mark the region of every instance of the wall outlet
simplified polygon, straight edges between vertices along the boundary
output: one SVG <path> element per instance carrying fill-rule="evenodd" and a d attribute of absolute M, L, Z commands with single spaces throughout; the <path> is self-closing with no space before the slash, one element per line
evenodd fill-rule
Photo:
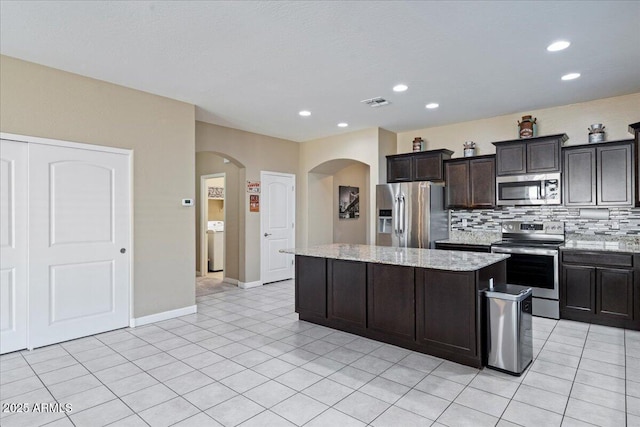
<path fill-rule="evenodd" d="M 468 219 L 464 218 L 462 220 L 462 227 L 467 227 L 467 220 Z"/>

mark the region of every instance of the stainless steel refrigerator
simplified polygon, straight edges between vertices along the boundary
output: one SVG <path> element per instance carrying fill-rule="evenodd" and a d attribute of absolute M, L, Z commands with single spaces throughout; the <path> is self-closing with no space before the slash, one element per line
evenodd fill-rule
<path fill-rule="evenodd" d="M 422 248 L 428 249 L 433 248 L 435 240 L 448 239 L 448 217 L 447 212 L 444 208 L 444 185 L 425 181 L 419 182 L 398 183 L 377 185 L 376 192 L 376 245 L 383 246 Z"/>

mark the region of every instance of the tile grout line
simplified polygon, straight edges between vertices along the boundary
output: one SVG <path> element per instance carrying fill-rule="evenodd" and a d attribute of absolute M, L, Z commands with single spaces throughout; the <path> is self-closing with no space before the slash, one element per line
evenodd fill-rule
<path fill-rule="evenodd" d="M 587 331 L 582 349 L 579 362 L 571 385 L 567 399 L 567 403 L 563 412 L 562 424 L 566 418 L 573 419 L 572 417 L 568 417 L 566 414 L 567 409 L 569 405 L 572 395 L 573 388 L 575 384 L 575 380 L 578 374 L 584 353 L 591 328 L 592 324 L 588 324 Z M 578 420 L 583 422 L 583 420 Z M 591 424 L 590 422 L 586 424 Z"/>
<path fill-rule="evenodd" d="M 537 361 L 540 354 L 548 342 L 550 342 L 549 339 L 558 326 L 560 319 L 557 319 L 553 327 L 549 332 L 546 337 L 543 344 L 541 346 L 536 355 L 532 360 L 530 364 L 526 369 L 526 373 L 524 373 L 524 377 L 518 383 L 516 390 L 509 400 L 509 402 L 499 418 L 499 421 L 504 419 L 505 421 L 512 422 L 503 418 L 504 414 L 509 406 L 514 400 L 513 399 L 522 385 L 527 385 L 523 383 L 530 372 L 538 372 L 532 370 L 533 364 Z M 536 407 L 537 409 L 541 409 L 546 411 L 546 409 Z M 537 388 L 533 386 L 528 386 L 530 387 Z M 516 400 L 516 402 L 521 403 L 521 402 Z M 568 397 L 567 399 L 567 405 L 568 403 Z M 548 412 L 556 413 L 552 411 Z M 576 372 L 577 374 L 577 367 Z M 566 404 L 565 409 L 566 411 Z"/>
<path fill-rule="evenodd" d="M 97 407 L 115 400 L 119 400 L 122 403 L 129 409 L 139 418 L 148 425 L 149 425 L 137 412 L 123 401 L 119 395 L 113 392 L 113 390 L 92 372 L 87 369 L 90 373 L 98 381 L 108 390 L 113 394 L 116 398 L 98 404 L 77 413 L 81 413 L 91 409 Z M 122 420 L 129 417 L 130 415 L 121 418 L 113 421 L 107 424 L 108 425 Z M 86 367 L 72 354 L 70 354 L 74 359 L 86 369 Z M 102 343 L 123 357 L 118 351 L 112 348 L 108 344 Z M 74 425 L 75 427 L 75 422 L 71 420 Z M 119 364 L 115 366 L 120 366 Z M 110 369 L 109 367 L 105 369 Z M 101 342 L 98 338 L 96 338 Z M 100 386 L 94 387 L 96 388 Z"/>
<path fill-rule="evenodd" d="M 628 408 L 627 404 L 628 400 L 627 396 L 627 385 L 628 379 L 627 381 L 628 376 L 627 367 L 627 349 L 626 345 L 627 341 L 627 332 L 625 328 L 623 331 L 623 339 L 624 353 L 625 367 L 624 390 L 624 404 L 625 412 L 624 410 L 625 418 L 625 425 L 628 425 Z"/>
<path fill-rule="evenodd" d="M 59 403 L 60 399 L 56 398 L 49 388 L 42 380 L 39 373 L 38 375 L 34 370 L 34 374 L 38 377 L 38 379 L 43 385 L 47 391 L 52 397 L 54 401 Z M 86 369 L 83 364 L 78 361 L 72 353 L 63 346 L 64 342 L 63 343 L 55 344 L 60 346 L 60 348 L 66 352 L 68 356 L 72 358 L 79 364 Z M 71 418 L 69 414 L 65 412 L 66 417 L 75 427 L 75 422 Z M 100 386 L 96 386 L 91 388 L 86 391 L 95 389 Z M 25 357 L 25 361 L 31 366 L 30 362 Z M 86 370 L 92 375 L 94 375 L 90 371 Z M 100 381 L 97 377 L 96 380 Z M 54 372 L 53 370 L 49 372 Z M 73 410 L 70 412 L 73 413 Z M 70 340 L 69 342 L 74 340 Z M 70 379 L 72 380 L 76 378 Z M 52 384 L 52 386 L 54 385 L 56 384 Z M 65 368 L 60 368 L 63 369 Z M 80 377 L 75 377 L 78 378 Z M 67 381 L 62 381 L 65 382 Z"/>
<path fill-rule="evenodd" d="M 224 335 L 214 332 L 206 328 L 199 325 L 199 323 L 205 322 L 209 320 L 214 320 L 219 321 L 221 325 L 228 325 L 236 327 L 234 329 L 224 333 L 231 333 L 238 330 L 251 332 L 254 335 L 244 338 L 228 338 L 232 341 L 226 345 L 238 344 L 245 345 L 248 349 L 236 355 L 229 357 L 224 356 L 215 352 L 216 349 L 210 350 L 200 345 L 201 339 L 194 341 L 187 339 L 188 343 L 184 345 L 189 345 L 193 344 L 197 346 L 203 350 L 202 352 L 189 356 L 185 358 L 179 358 L 170 354 L 169 351 L 171 351 L 180 348 L 178 347 L 174 348 L 170 350 L 164 350 L 158 347 L 157 344 L 175 338 L 167 338 L 161 341 L 154 341 L 156 340 L 149 341 L 146 339 L 144 334 L 142 337 L 132 333 L 125 328 L 124 331 L 131 335 L 131 339 L 137 338 L 145 343 L 138 347 L 134 347 L 130 349 L 118 350 L 113 349 L 110 344 L 105 343 L 94 335 L 97 342 L 109 349 L 124 359 L 124 361 L 113 366 L 106 368 L 93 372 L 87 369 L 88 373 L 83 375 L 91 375 L 102 385 L 111 392 L 113 392 L 110 387 L 100 380 L 95 374 L 102 371 L 107 369 L 114 368 L 123 364 L 128 363 L 139 368 L 141 368 L 135 362 L 143 359 L 147 357 L 152 357 L 157 354 L 153 354 L 148 356 L 139 357 L 135 359 L 130 359 L 124 356 L 120 351 L 124 351 L 126 353 L 130 350 L 134 350 L 137 348 L 141 348 L 148 345 L 158 350 L 158 355 L 163 354 L 170 356 L 175 360 L 159 366 L 158 367 L 166 366 L 172 363 L 179 362 L 183 363 L 189 367 L 190 371 L 174 378 L 178 378 L 185 375 L 188 375 L 192 372 L 198 372 L 204 375 L 207 375 L 200 371 L 207 367 L 214 365 L 215 363 L 199 368 L 195 368 L 195 367 L 183 361 L 187 358 L 197 356 L 198 354 L 202 354 L 206 352 L 209 352 L 220 355 L 223 359 L 219 362 L 225 361 L 229 361 L 233 363 L 237 363 L 234 358 L 241 355 L 254 351 L 260 352 L 262 348 L 267 346 L 270 344 L 265 344 L 258 342 L 248 343 L 250 342 L 244 343 L 245 340 L 249 340 L 253 337 L 265 337 L 272 340 L 270 343 L 280 343 L 288 345 L 291 345 L 291 349 L 285 353 L 281 353 L 276 356 L 270 353 L 265 353 L 270 357 L 266 361 L 256 364 L 250 365 L 245 365 L 240 363 L 243 369 L 238 373 L 243 372 L 249 371 L 252 373 L 261 374 L 253 369 L 255 367 L 270 360 L 278 360 L 286 362 L 286 360 L 280 358 L 288 353 L 291 353 L 297 350 L 308 352 L 304 347 L 305 347 L 314 343 L 322 342 L 326 342 L 333 345 L 336 345 L 335 342 L 325 340 L 328 336 L 334 333 L 345 333 L 343 332 L 331 330 L 327 335 L 319 336 L 316 334 L 310 332 L 317 325 L 305 326 L 306 322 L 302 322 L 292 319 L 291 313 L 287 312 L 285 308 L 291 304 L 288 301 L 287 303 L 267 310 L 261 310 L 261 313 L 267 313 L 276 316 L 271 320 L 275 321 L 275 324 L 270 324 L 274 327 L 268 331 L 274 331 L 282 333 L 286 332 L 286 336 L 281 336 L 277 339 L 273 339 L 271 335 L 264 335 L 266 332 L 255 332 L 247 328 L 257 323 L 247 324 L 242 326 L 238 326 L 232 322 L 241 321 L 247 319 L 251 317 L 250 315 L 244 316 L 244 318 L 236 319 L 228 321 L 224 320 L 221 320 L 217 317 L 212 316 L 209 314 L 203 313 L 199 313 L 204 320 L 190 319 L 191 321 L 182 320 L 181 318 L 176 318 L 176 320 L 180 320 L 186 324 L 170 328 L 163 326 L 153 325 L 160 329 L 164 332 L 169 332 L 177 337 L 181 337 L 170 330 L 175 329 L 183 326 L 187 326 L 192 325 L 198 328 L 203 331 L 207 331 L 212 333 L 216 336 L 224 337 Z M 313 359 L 309 360 L 303 359 L 297 361 L 292 369 L 279 375 L 278 377 L 298 368 L 300 368 L 304 371 L 317 375 L 319 374 L 309 369 L 311 367 L 304 367 L 307 365 L 318 359 L 323 358 L 333 361 L 337 363 L 344 364 L 344 366 L 337 370 L 329 373 L 320 375 L 320 379 L 312 384 L 304 388 L 299 391 L 291 388 L 285 384 L 278 381 L 274 378 L 264 376 L 268 379 L 263 383 L 244 391 L 243 393 L 236 392 L 236 390 L 232 389 L 238 396 L 242 396 L 255 403 L 264 409 L 254 416 L 242 421 L 244 423 L 257 416 L 271 410 L 273 408 L 267 408 L 258 403 L 243 394 L 256 388 L 257 387 L 270 381 L 274 381 L 279 384 L 287 388 L 292 390 L 294 394 L 281 401 L 282 402 L 288 399 L 297 395 L 302 395 L 307 397 L 315 401 L 317 400 L 311 396 L 306 395 L 304 391 L 312 387 L 319 382 L 326 379 L 330 381 L 335 381 L 329 378 L 329 377 L 346 367 L 350 367 L 353 369 L 358 369 L 353 364 L 374 352 L 379 348 L 386 344 L 381 343 L 381 345 L 374 349 L 367 352 L 362 352 L 362 350 L 354 350 L 348 347 L 347 346 L 356 340 L 363 337 L 354 336 L 354 337 L 351 341 L 342 343 L 335 348 L 327 352 L 326 351 L 320 354 L 313 351 L 309 353 L 314 355 Z M 409 386 L 406 391 L 397 397 L 393 403 L 389 403 L 388 401 L 380 399 L 374 395 L 367 393 L 361 390 L 368 384 L 377 379 L 382 379 L 407 387 L 407 385 L 403 383 L 390 379 L 381 376 L 384 374 L 384 373 L 395 367 L 400 367 L 410 369 L 414 369 L 409 366 L 402 365 L 401 362 L 414 352 L 412 352 L 407 354 L 400 358 L 400 360 L 393 362 L 391 362 L 385 359 L 382 359 L 392 364 L 381 372 L 375 374 L 364 371 L 374 376 L 363 384 L 354 389 L 349 388 L 351 389 L 351 392 L 338 401 L 332 405 L 328 405 L 325 409 L 315 416 L 309 420 L 304 423 L 306 424 L 312 422 L 312 421 L 328 411 L 330 409 L 334 409 L 334 410 L 360 421 L 363 421 L 358 418 L 341 411 L 335 407 L 339 404 L 357 391 L 374 399 L 377 399 L 383 402 L 387 405 L 386 409 L 385 409 L 372 420 L 369 424 L 373 423 L 391 408 L 395 408 L 402 409 L 401 407 L 396 406 L 399 400 L 400 400 L 409 393 L 414 390 L 419 391 L 424 393 L 423 391 L 416 388 L 419 383 L 429 376 L 433 375 L 434 371 L 438 369 L 445 361 L 442 361 L 436 366 L 428 372 L 420 371 L 423 376 L 421 380 L 417 383 L 412 386 Z M 220 311 L 225 313 L 221 313 L 222 316 L 227 316 L 227 313 L 232 313 L 233 305 L 236 305 L 238 310 L 252 307 L 252 303 L 248 302 L 249 299 L 241 300 L 236 296 L 238 292 L 234 292 L 231 296 L 231 298 L 216 298 L 216 302 L 220 304 L 225 304 L 224 308 L 217 309 Z M 589 325 L 583 343 L 581 350 L 581 354 L 578 361 L 578 365 L 574 374 L 571 383 L 571 387 L 569 393 L 567 397 L 567 403 L 564 410 L 562 415 L 563 419 L 574 419 L 570 417 L 566 417 L 566 413 L 568 405 L 568 400 L 571 399 L 571 393 L 575 384 L 578 372 L 586 350 L 586 344 L 591 332 L 591 325 Z M 493 391 L 484 390 L 475 386 L 472 386 L 471 383 L 481 374 L 482 370 L 478 370 L 473 376 L 469 382 L 465 384 L 461 391 L 451 400 L 448 403 L 444 410 L 441 412 L 436 420 L 441 419 L 442 415 L 449 409 L 461 393 L 470 388 L 480 390 L 497 396 L 504 397 L 504 396 L 493 392 Z M 326 355 L 330 353 L 340 349 L 347 350 L 351 352 L 356 352 L 361 354 L 358 358 L 348 363 L 344 363 L 343 361 L 335 359 Z M 627 334 L 625 329 L 623 334 L 623 338 L 624 342 L 622 347 L 624 352 L 625 368 L 624 372 L 625 372 L 624 378 L 625 384 L 624 388 L 625 408 L 625 420 L 628 420 L 627 407 L 627 389 L 628 391 L 627 382 L 628 364 L 626 363 L 628 358 L 626 352 L 627 348 L 626 343 Z M 83 362 L 80 362 L 76 355 L 78 355 L 84 352 L 92 351 L 96 350 L 101 347 L 93 349 L 90 348 L 86 350 L 80 351 L 76 351 L 70 350 L 65 347 L 61 345 L 57 348 L 62 348 L 65 355 L 70 357 L 74 360 L 81 366 L 86 369 L 86 367 Z M 541 353 L 544 349 L 547 343 L 551 342 L 550 339 L 554 331 L 557 331 L 560 325 L 558 320 L 553 327 L 546 337 L 544 341 L 532 362 L 532 364 L 539 360 L 545 360 L 543 359 L 539 359 Z M 39 382 L 50 395 L 53 395 L 47 385 L 43 383 L 42 379 L 39 374 L 34 371 L 33 366 L 37 365 L 37 363 L 31 364 L 26 359 L 22 353 L 20 355 L 30 369 L 32 374 L 38 377 Z M 507 407 L 514 401 L 514 397 L 522 386 L 527 375 L 531 372 L 537 372 L 533 371 L 529 368 L 522 380 L 518 382 L 516 390 L 508 400 Z M 170 381 L 172 378 L 168 380 L 163 380 L 161 381 L 149 373 L 151 371 L 144 369 L 139 370 L 150 376 L 159 384 L 162 384 L 173 392 L 176 392 L 166 384 L 166 381 Z M 301 341 L 305 341 L 309 339 L 311 340 L 300 345 L 296 339 L 289 339 L 289 337 L 293 337 L 294 335 L 298 335 L 302 337 L 308 337 Z M 237 373 L 233 373 L 224 377 L 219 380 L 214 379 L 210 377 L 214 383 L 211 384 L 219 384 L 228 387 L 220 381 L 237 374 Z M 198 412 L 187 417 L 182 420 L 176 421 L 176 424 L 180 423 L 193 417 L 194 417 L 205 411 L 198 408 Z M 125 403 L 125 404 L 137 417 L 141 418 L 138 412 L 133 411 L 131 407 Z M 256 301 L 261 300 L 262 294 L 255 296 L 258 298 L 252 298 L 251 301 Z M 164 401 L 145 409 L 149 409 L 163 404 L 168 401 Z M 424 416 L 414 411 L 408 410 L 407 411 L 413 414 L 423 417 Z M 146 387 L 142 389 L 135 392 L 142 391 L 154 386 L 158 384 L 155 384 L 154 385 Z M 498 420 L 502 420 L 506 407 L 499 418 L 498 416 Z M 278 290 L 278 294 L 282 294 L 282 296 L 286 296 L 285 292 Z M 294 323 L 298 323 L 298 325 L 303 324 L 304 328 L 302 330 L 300 326 L 295 326 Z M 176 393 L 177 397 L 183 398 L 184 400 L 183 394 Z M 202 386 L 202 387 L 189 391 L 189 393 L 200 389 L 207 386 Z M 71 423 L 75 425 L 75 423 L 65 414 L 67 418 Z M 230 399 L 224 400 L 226 401 L 216 403 L 214 406 L 221 404 L 225 402 Z M 270 313 L 273 311 L 281 313 L 277 315 Z M 40 363 L 45 363 L 49 360 L 44 360 L 37 362 Z M 122 400 L 122 398 L 114 393 L 117 399 Z M 603 343 L 609 343 L 609 340 L 602 340 Z M 44 373 L 54 372 L 58 369 L 55 369 Z M 272 303 L 268 301 L 263 304 L 269 305 Z M 122 420 L 115 420 L 117 421 L 112 421 L 112 423 L 117 423 Z M 498 376 L 495 378 L 502 380 L 506 380 Z M 112 344 L 127 341 L 125 340 L 121 340 L 123 341 L 118 341 Z M 89 390 L 95 389 L 100 386 L 95 386 Z M 147 336 L 151 336 L 154 332 L 150 332 Z M 434 375 L 438 377 L 447 380 L 447 378 Z M 431 396 L 440 397 L 427 392 Z M 200 331 L 194 332 L 189 332 L 186 334 L 196 333 Z M 296 364 L 303 360 L 305 361 L 301 364 Z M 102 403 L 91 407 L 92 408 L 107 402 Z M 475 408 L 469 408 L 472 410 L 477 411 Z M 296 343 L 293 345 L 288 343 L 292 342 Z M 260 343 L 260 346 L 256 347 L 257 343 Z M 557 377 L 554 375 L 551 376 L 558 378 L 563 378 L 561 377 Z M 468 407 L 464 405 L 460 404 L 462 407 Z M 133 393 L 130 393 L 123 396 L 127 396 Z M 221 348 L 226 346 L 221 346 L 216 348 Z M 323 402 L 318 401 L 319 402 L 326 406 Z M 215 307 L 215 305 L 211 305 L 210 307 Z M 63 367 L 59 369 L 63 369 L 68 367 Z M 124 418 L 127 418 L 131 415 L 128 415 Z M 305 333 L 309 330 L 309 334 Z M 484 413 L 483 411 L 479 411 L 480 413 Z M 67 381 L 71 381 L 76 378 L 72 379 Z M 147 423 L 146 422 L 143 418 L 143 422 Z M 616 379 L 618 377 L 612 376 Z M 209 415 L 205 413 L 206 416 L 210 416 Z M 219 326 L 215 325 L 211 327 Z M 377 357 L 376 355 L 371 357 Z M 60 357 L 65 357 L 63 356 L 57 356 Z M 103 357 L 108 357 L 108 355 Z M 276 404 L 277 406 L 280 402 Z M 597 406 L 601 405 L 595 404 Z M 73 351 L 73 354 L 70 352 Z M 153 369 L 158 368 L 154 367 Z M 43 389 L 39 388 L 38 390 Z M 61 418 L 60 420 L 65 419 Z M 59 421 L 57 420 L 52 422 Z M 264 321 L 261 323 L 265 323 Z M 594 330 L 594 334 L 596 333 Z M 62 382 L 66 382 L 66 380 Z"/>

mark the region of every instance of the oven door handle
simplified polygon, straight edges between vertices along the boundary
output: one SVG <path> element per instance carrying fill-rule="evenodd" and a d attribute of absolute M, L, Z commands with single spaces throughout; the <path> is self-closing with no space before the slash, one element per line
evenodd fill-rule
<path fill-rule="evenodd" d="M 518 254 L 539 255 L 556 256 L 558 253 L 558 251 L 553 249 L 531 248 L 516 248 L 496 247 L 492 247 L 491 250 L 492 253 Z"/>

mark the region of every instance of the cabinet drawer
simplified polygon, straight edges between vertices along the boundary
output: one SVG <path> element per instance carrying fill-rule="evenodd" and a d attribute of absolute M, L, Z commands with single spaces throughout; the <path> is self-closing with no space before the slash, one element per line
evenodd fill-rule
<path fill-rule="evenodd" d="M 629 254 L 609 253 L 602 252 L 572 251 L 565 252 L 562 252 L 562 262 L 566 263 L 583 264 L 595 266 L 605 265 L 608 266 L 633 267 L 633 255 Z"/>
<path fill-rule="evenodd" d="M 448 243 L 435 243 L 435 249 L 448 250 L 464 251 L 477 252 L 483 252 L 490 253 L 490 246 L 488 245 L 463 244 Z"/>

